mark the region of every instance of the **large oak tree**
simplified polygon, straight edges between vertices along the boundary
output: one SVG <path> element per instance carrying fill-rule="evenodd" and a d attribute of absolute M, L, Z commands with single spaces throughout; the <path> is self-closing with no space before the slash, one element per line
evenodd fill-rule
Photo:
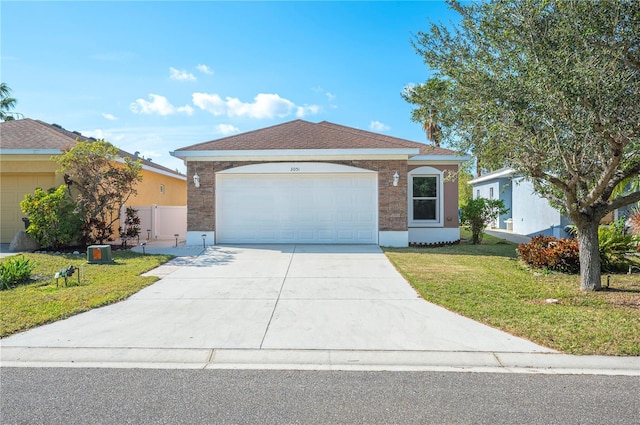
<path fill-rule="evenodd" d="M 593 290 L 601 288 L 601 267 L 598 249 L 598 224 L 610 211 L 640 201 L 640 189 L 618 191 L 621 182 L 637 181 L 640 170 L 640 3 L 636 0 L 494 0 L 461 4 L 452 0 L 449 5 L 462 16 L 458 24 L 450 26 L 432 23 L 428 31 L 418 33 L 412 43 L 433 73 L 433 77 L 425 83 L 405 89 L 404 98 L 415 106 L 412 119 L 421 123 L 437 121 L 444 140 L 456 147 L 475 154 L 486 168 L 511 167 L 533 182 L 536 191 L 569 217 L 577 227 L 581 268 L 581 289 Z"/>

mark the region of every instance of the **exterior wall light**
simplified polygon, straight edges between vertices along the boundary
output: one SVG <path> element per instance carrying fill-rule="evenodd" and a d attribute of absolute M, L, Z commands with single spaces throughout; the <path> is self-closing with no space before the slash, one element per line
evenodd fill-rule
<path fill-rule="evenodd" d="M 196 171 L 196 174 L 194 174 L 193 179 L 195 187 L 198 188 L 200 187 L 200 176 L 199 176 Z"/>
<path fill-rule="evenodd" d="M 400 176 L 399 175 L 397 170 L 393 176 L 393 185 L 394 187 L 398 186 Z"/>

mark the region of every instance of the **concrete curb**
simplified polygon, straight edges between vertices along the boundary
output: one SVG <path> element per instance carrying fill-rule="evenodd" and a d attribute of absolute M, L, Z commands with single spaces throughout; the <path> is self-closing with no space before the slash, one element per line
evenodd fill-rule
<path fill-rule="evenodd" d="M 142 368 L 163 369 L 245 369 L 290 370 L 373 371 L 427 371 L 505 373 L 640 376 L 640 357 L 578 356 L 549 353 L 478 352 L 420 351 L 298 350 L 210 349 L 204 348 L 184 349 L 128 348 L 59 348 L 37 347 L 2 347 L 0 354 L 0 367 Z"/>

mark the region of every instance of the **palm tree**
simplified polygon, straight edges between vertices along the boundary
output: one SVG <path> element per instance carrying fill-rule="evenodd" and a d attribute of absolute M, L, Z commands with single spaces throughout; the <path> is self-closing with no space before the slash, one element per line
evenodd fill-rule
<path fill-rule="evenodd" d="M 426 133 L 427 139 L 433 142 L 436 147 L 440 147 L 440 136 L 441 130 L 440 126 L 434 116 L 433 112 L 430 108 L 428 117 L 426 117 L 423 123 L 423 128 Z M 437 110 L 434 115 L 437 117 Z"/>
<path fill-rule="evenodd" d="M 15 109 L 15 107 L 17 100 L 11 97 L 12 90 L 4 83 L 0 83 L 0 120 L 4 121 L 8 121 L 13 120 L 17 117 L 20 117 L 20 114 L 11 111 Z"/>

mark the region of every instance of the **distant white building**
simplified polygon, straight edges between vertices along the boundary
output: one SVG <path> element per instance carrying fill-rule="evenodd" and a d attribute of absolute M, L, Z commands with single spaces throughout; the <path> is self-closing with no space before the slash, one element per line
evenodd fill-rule
<path fill-rule="evenodd" d="M 544 235 L 562 238 L 569 236 L 565 230 L 566 226 L 571 224 L 570 220 L 549 204 L 548 200 L 535 193 L 531 182 L 516 174 L 512 168 L 505 168 L 481 176 L 468 182 L 473 188 L 473 198 L 498 199 L 503 201 L 505 206 L 509 211 L 498 218 L 492 227 L 507 230 L 517 234 L 529 236 Z"/>

